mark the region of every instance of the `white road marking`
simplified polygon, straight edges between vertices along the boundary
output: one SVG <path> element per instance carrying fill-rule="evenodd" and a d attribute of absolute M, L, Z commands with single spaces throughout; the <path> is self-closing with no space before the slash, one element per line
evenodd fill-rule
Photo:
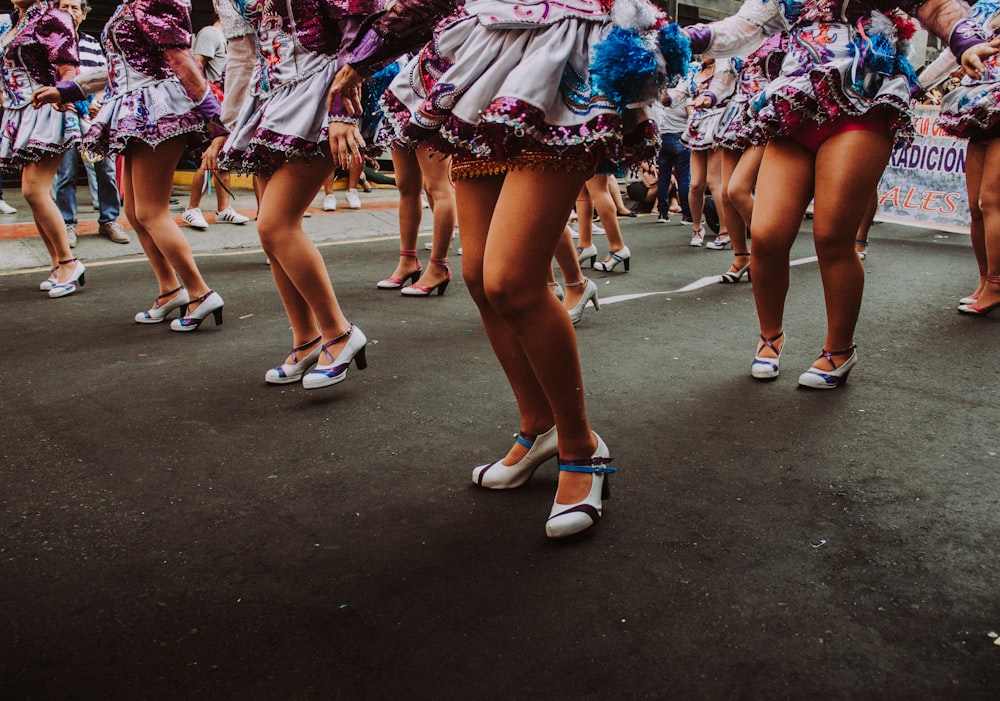
<path fill-rule="evenodd" d="M 627 294 L 600 298 L 600 303 L 604 305 L 633 300 L 651 296 L 675 294 L 694 291 L 706 287 L 721 283 L 721 276 L 707 276 L 699 279 L 683 287 L 674 290 Z M 812 256 L 804 258 L 790 261 L 790 266 L 797 266 L 812 263 L 817 261 L 817 257 Z"/>

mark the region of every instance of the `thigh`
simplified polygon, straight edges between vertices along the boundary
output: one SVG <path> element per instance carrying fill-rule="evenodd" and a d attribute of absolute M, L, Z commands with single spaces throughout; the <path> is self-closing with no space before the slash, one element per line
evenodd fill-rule
<path fill-rule="evenodd" d="M 413 150 L 395 146 L 391 151 L 396 186 L 400 193 L 401 197 L 412 196 L 418 196 L 423 186 L 423 178 L 416 154 Z"/>
<path fill-rule="evenodd" d="M 309 207 L 324 182 L 334 171 L 332 159 L 326 155 L 308 160 L 298 159 L 287 162 L 281 166 L 270 176 L 259 207 L 258 222 L 258 231 L 264 236 L 273 231 L 301 228 L 301 217 Z"/>
<path fill-rule="evenodd" d="M 754 146 L 743 151 L 732 173 L 730 180 L 730 190 L 735 188 L 742 192 L 750 193 L 755 186 L 764 152 L 764 146 Z"/>
<path fill-rule="evenodd" d="M 451 157 L 439 153 L 435 153 L 425 148 L 416 150 L 416 156 L 420 171 L 429 188 L 439 191 L 450 191 L 453 186 L 450 177 Z"/>
<path fill-rule="evenodd" d="M 169 211 L 169 200 L 173 185 L 173 174 L 185 149 L 186 137 L 176 137 L 157 146 L 155 150 L 145 143 L 136 141 L 130 144 L 126 152 L 126 176 L 135 213 L 140 217 L 163 213 Z"/>
<path fill-rule="evenodd" d="M 816 187 L 813 226 L 815 242 L 820 245 L 832 239 L 852 242 L 879 180 L 889 160 L 892 149 L 892 139 L 887 131 L 854 130 L 839 133 L 824 141 L 816 154 L 815 178 L 820 187 Z"/>
<path fill-rule="evenodd" d="M 51 187 L 57 172 L 62 162 L 62 155 L 45 155 L 37 161 L 26 164 L 22 170 L 22 190 L 26 197 L 48 191 Z"/>
<path fill-rule="evenodd" d="M 692 151 L 690 155 L 690 182 L 692 187 L 703 187 L 707 184 L 708 164 L 708 151 Z"/>
<path fill-rule="evenodd" d="M 788 139 L 775 139 L 766 145 L 762 159 L 756 200 L 753 212 L 751 227 L 753 231 L 755 253 L 763 252 L 762 248 L 772 241 L 783 246 L 790 246 L 798 232 L 807 206 L 812 198 L 814 187 L 815 161 L 812 153 L 797 143 Z"/>
<path fill-rule="evenodd" d="M 978 190 L 980 209 L 991 214 L 996 214 L 1000 209 L 1000 187 L 997 183 L 1000 178 L 1000 139 L 993 139 L 985 143 L 985 150 L 981 174 L 980 185 Z M 987 183 L 991 184 L 987 187 L 983 187 Z"/>

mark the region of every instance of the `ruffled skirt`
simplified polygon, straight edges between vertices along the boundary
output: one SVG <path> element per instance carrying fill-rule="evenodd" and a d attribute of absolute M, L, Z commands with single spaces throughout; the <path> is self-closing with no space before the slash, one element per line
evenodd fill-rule
<path fill-rule="evenodd" d="M 84 151 L 102 156 L 107 156 L 124 152 L 131 140 L 138 140 L 153 148 L 168 140 L 181 135 L 188 135 L 190 147 L 198 152 L 207 146 L 208 138 L 203 119 L 192 112 L 194 104 L 180 83 L 175 80 L 164 80 L 147 85 L 116 96 L 106 102 L 93 120 L 93 124 L 84 139 Z"/>
<path fill-rule="evenodd" d="M 734 151 L 741 151 L 751 147 L 753 117 L 749 98 L 737 97 L 729 101 L 726 105 L 715 132 L 715 143 L 716 147 Z"/>
<path fill-rule="evenodd" d="M 321 157 L 329 153 L 327 93 L 337 71 L 337 61 L 330 61 L 321 69 L 298 81 L 280 85 L 268 93 L 255 96 L 246 102 L 220 156 L 220 163 L 223 168 L 244 173 L 269 175 L 290 160 Z"/>
<path fill-rule="evenodd" d="M 27 163 L 37 162 L 45 156 L 63 154 L 80 142 L 82 133 L 80 117 L 72 110 L 61 112 L 48 106 L 37 109 L 29 107 L 3 110 L 0 122 L 0 170 L 11 173 L 20 172 Z"/>
<path fill-rule="evenodd" d="M 643 111 L 629 110 L 623 118 L 605 97 L 592 91 L 589 70 L 591 48 L 603 38 L 606 23 L 571 16 L 545 25 L 526 24 L 510 28 L 487 27 L 476 17 L 463 12 L 438 26 L 435 37 L 394 79 L 382 100 L 387 121 L 395 139 L 407 145 L 427 145 L 438 151 L 457 155 L 452 173 L 461 178 L 503 172 L 511 168 L 537 168 L 567 171 L 591 171 L 602 162 L 625 166 L 655 156 L 658 131 Z"/>
<path fill-rule="evenodd" d="M 727 111 L 728 104 L 723 106 L 709 109 L 697 109 L 692 112 L 688 121 L 687 129 L 682 136 L 682 142 L 690 149 L 694 151 L 716 149 L 716 134 Z"/>
<path fill-rule="evenodd" d="M 876 109 L 885 114 L 890 134 L 897 148 L 910 142 L 914 135 L 909 106 L 911 85 L 903 74 L 883 74 L 859 65 L 851 53 L 850 44 L 856 30 L 845 24 L 817 23 L 794 28 L 779 78 L 775 78 L 752 103 L 753 117 L 751 139 L 754 144 L 762 144 L 776 137 L 787 136 L 801 126 L 817 126 L 841 117 L 859 117 Z"/>
<path fill-rule="evenodd" d="M 968 138 L 974 140 L 985 138 L 994 138 L 1000 128 L 1000 82 L 961 85 L 946 94 L 942 101 L 938 123 L 944 131 L 959 138 Z"/>

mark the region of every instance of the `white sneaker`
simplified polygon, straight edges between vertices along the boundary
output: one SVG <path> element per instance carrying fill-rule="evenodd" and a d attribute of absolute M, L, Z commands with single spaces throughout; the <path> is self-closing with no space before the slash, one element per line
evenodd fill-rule
<path fill-rule="evenodd" d="M 336 211 L 337 205 L 335 195 L 331 193 L 332 194 L 327 195 L 324 197 L 322 209 L 325 211 Z"/>
<path fill-rule="evenodd" d="M 227 207 L 226 209 L 216 213 L 216 223 L 244 224 L 249 221 L 249 218 L 236 212 L 232 207 Z"/>
<path fill-rule="evenodd" d="M 0 213 L 7 214 L 14 214 L 18 210 L 7 203 L 2 199 L 0 199 Z"/>
<path fill-rule="evenodd" d="M 77 226 L 74 224 L 66 224 L 66 231 L 68 244 L 70 248 L 76 248 L 78 240 L 78 235 Z"/>
<path fill-rule="evenodd" d="M 182 221 L 191 227 L 200 230 L 207 230 L 209 226 L 202 213 L 200 208 L 187 208 L 182 214 Z"/>
<path fill-rule="evenodd" d="M 357 189 L 351 188 L 346 191 L 346 198 L 349 209 L 360 209 L 362 206 L 361 200 Z"/>

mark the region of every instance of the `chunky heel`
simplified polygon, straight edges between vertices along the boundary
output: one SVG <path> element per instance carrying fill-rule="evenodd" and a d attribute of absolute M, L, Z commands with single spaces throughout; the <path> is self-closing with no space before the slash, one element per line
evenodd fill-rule
<path fill-rule="evenodd" d="M 321 347 L 320 354 L 329 360 L 329 364 L 317 364 L 314 369 L 303 377 L 302 384 L 305 389 L 316 389 L 340 383 L 346 379 L 350 364 L 353 360 L 358 370 L 367 369 L 367 363 L 365 355 L 366 335 L 351 322 L 347 331 L 326 343 Z M 346 338 L 347 342 L 335 359 L 331 354 L 328 349 Z"/>
<path fill-rule="evenodd" d="M 591 245 L 585 248 L 577 247 L 576 249 L 578 256 L 578 262 L 582 265 L 588 257 L 591 268 L 595 268 L 595 263 L 597 259 L 597 250 L 596 245 L 591 244 Z"/>
<path fill-rule="evenodd" d="M 212 315 L 217 326 L 222 324 L 222 311 L 225 303 L 219 294 L 210 289 L 207 293 L 195 299 L 188 301 L 185 308 L 184 316 L 172 321 L 170 326 L 171 330 L 182 332 L 196 331 L 208 316 Z M 195 304 L 199 305 L 193 312 L 187 313 L 191 306 Z"/>

